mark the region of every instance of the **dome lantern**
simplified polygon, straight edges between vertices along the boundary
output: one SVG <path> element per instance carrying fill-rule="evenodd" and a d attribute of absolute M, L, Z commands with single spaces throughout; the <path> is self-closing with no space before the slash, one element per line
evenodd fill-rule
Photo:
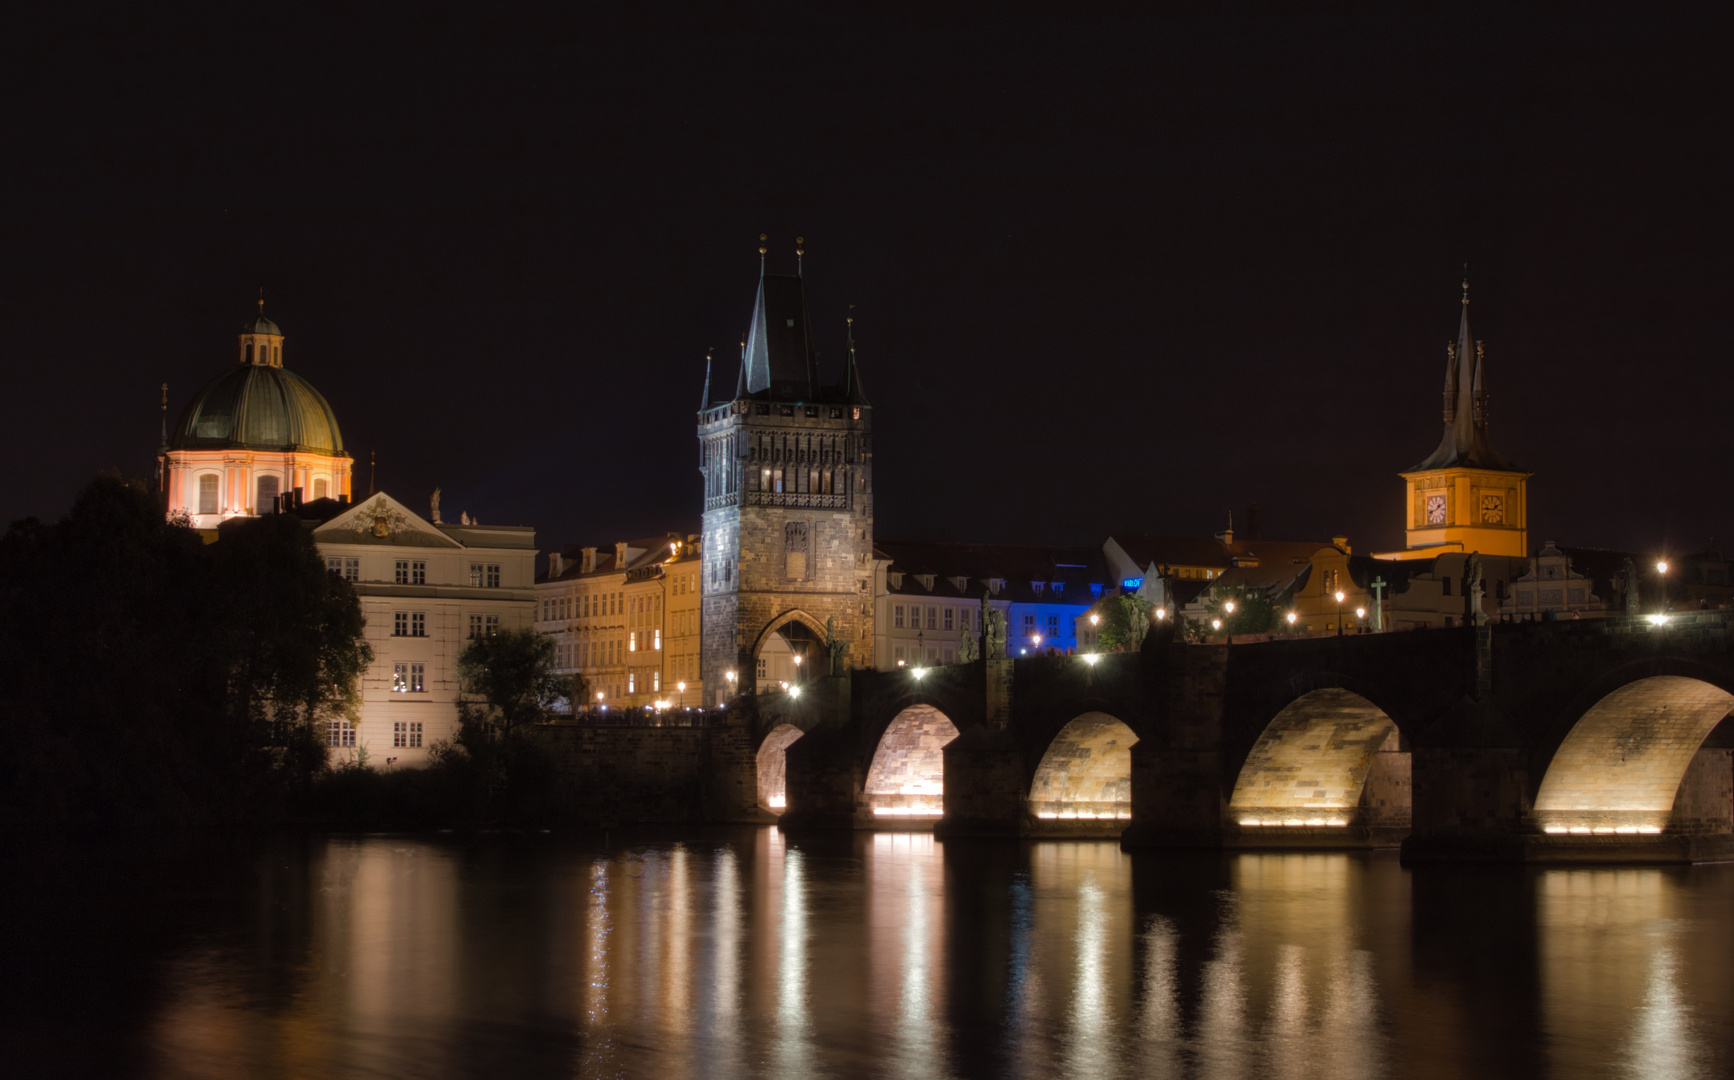
<path fill-rule="evenodd" d="M 281 351 L 283 338 L 280 328 L 263 314 L 262 289 L 258 304 L 258 314 L 243 325 L 239 338 L 239 363 L 261 366 L 282 367 Z"/>

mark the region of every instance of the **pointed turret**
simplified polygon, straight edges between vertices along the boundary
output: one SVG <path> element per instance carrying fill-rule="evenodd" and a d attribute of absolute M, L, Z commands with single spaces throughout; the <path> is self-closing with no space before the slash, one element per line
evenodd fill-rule
<path fill-rule="evenodd" d="M 860 378 L 853 335 L 853 305 L 850 305 L 850 313 L 846 319 L 847 345 L 844 378 L 842 389 L 845 400 L 852 405 L 861 406 L 869 406 Z"/>
<path fill-rule="evenodd" d="M 817 398 L 816 364 L 812 348 L 807 301 L 803 281 L 799 276 L 765 275 L 761 279 L 746 347 L 746 388 L 749 393 L 768 392 L 773 399 L 813 401 Z"/>
<path fill-rule="evenodd" d="M 700 413 L 709 408 L 711 403 L 711 381 L 713 349 L 707 349 L 705 374 L 703 390 L 701 396 Z"/>
<path fill-rule="evenodd" d="M 1485 388 L 1484 343 L 1474 339 L 1470 328 L 1468 282 L 1464 280 L 1458 340 L 1448 347 L 1448 364 L 1444 388 L 1444 433 L 1440 444 L 1433 454 L 1409 471 L 1420 471 L 1457 466 L 1465 466 L 1512 471 L 1518 468 L 1492 448 L 1487 433 L 1488 395 Z"/>

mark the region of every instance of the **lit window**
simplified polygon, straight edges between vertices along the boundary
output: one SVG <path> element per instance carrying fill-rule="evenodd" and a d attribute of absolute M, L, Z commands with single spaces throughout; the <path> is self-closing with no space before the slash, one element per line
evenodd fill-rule
<path fill-rule="evenodd" d="M 628 652 L 635 652 L 637 643 L 636 638 L 636 631 L 629 633 L 628 644 Z"/>
<path fill-rule="evenodd" d="M 628 673 L 627 690 L 628 693 L 636 693 L 636 673 Z"/>
<path fill-rule="evenodd" d="M 659 651 L 662 647 L 662 632 L 660 628 L 656 628 L 653 632 L 654 641 L 653 648 Z"/>
<path fill-rule="evenodd" d="M 499 588 L 501 581 L 501 564 L 479 564 L 470 564 L 470 586 L 476 587 Z"/>
<path fill-rule="evenodd" d="M 318 479 L 314 481 L 314 497 L 316 500 L 326 498 L 328 493 L 328 482 L 324 479 Z"/>
<path fill-rule="evenodd" d="M 423 744 L 423 723 L 399 721 L 394 723 L 393 744 L 394 748 L 420 748 Z"/>
<path fill-rule="evenodd" d="M 653 692 L 658 692 L 661 690 L 660 677 L 660 671 L 652 671 L 652 678 L 653 684 L 652 688 Z"/>
<path fill-rule="evenodd" d="M 214 514 L 219 512 L 219 477 L 213 474 L 207 474 L 199 477 L 199 514 Z"/>
<path fill-rule="evenodd" d="M 398 663 L 394 665 L 392 691 L 398 693 L 420 693 L 425 691 L 425 665 L 421 663 Z"/>

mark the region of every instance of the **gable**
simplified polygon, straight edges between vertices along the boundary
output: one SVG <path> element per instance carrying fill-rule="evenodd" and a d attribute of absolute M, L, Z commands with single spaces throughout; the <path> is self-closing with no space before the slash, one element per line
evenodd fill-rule
<path fill-rule="evenodd" d="M 317 543 L 448 549 L 463 549 L 461 545 L 393 498 L 382 492 L 365 499 L 356 506 L 314 530 L 314 538 Z"/>

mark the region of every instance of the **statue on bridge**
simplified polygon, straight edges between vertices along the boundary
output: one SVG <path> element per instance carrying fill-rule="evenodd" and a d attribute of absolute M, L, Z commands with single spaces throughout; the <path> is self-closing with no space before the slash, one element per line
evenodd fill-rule
<path fill-rule="evenodd" d="M 960 631 L 958 658 L 961 663 L 971 663 L 979 657 L 979 650 L 976 636 L 965 619 L 965 623 Z"/>
<path fill-rule="evenodd" d="M 1482 607 L 1483 571 L 1479 551 L 1469 553 L 1464 565 L 1464 578 L 1465 624 L 1475 628 L 1486 624 L 1486 616 Z"/>
<path fill-rule="evenodd" d="M 826 646 L 829 658 L 829 674 L 834 677 L 842 677 L 846 672 L 846 658 L 848 650 L 848 644 L 837 636 L 834 616 L 828 616 L 826 624 Z"/>
<path fill-rule="evenodd" d="M 1005 656 L 1006 640 L 1006 628 L 1003 613 L 990 605 L 988 592 L 984 592 L 981 604 L 981 609 L 984 631 L 984 654 L 993 657 L 1001 657 Z"/>
<path fill-rule="evenodd" d="M 1636 568 L 1632 559 L 1628 557 L 1623 560 L 1621 575 L 1621 590 L 1624 610 L 1627 615 L 1634 616 L 1640 612 L 1640 602 Z"/>

